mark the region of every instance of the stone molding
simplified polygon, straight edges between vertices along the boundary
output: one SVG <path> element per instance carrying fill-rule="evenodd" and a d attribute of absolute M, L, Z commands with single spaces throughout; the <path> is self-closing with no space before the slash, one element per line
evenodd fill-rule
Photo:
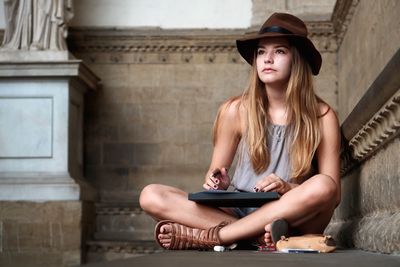
<path fill-rule="evenodd" d="M 400 131 L 400 79 L 397 74 L 400 64 L 400 50 L 398 50 L 372 84 L 353 110 L 342 124 L 343 141 L 341 155 L 341 174 L 343 176 L 355 166 L 359 163 L 367 159 L 388 142 L 398 135 Z"/>
<path fill-rule="evenodd" d="M 139 215 L 143 213 L 143 211 L 140 207 L 138 203 L 137 204 L 133 203 L 97 203 L 96 206 L 96 215 Z"/>
<path fill-rule="evenodd" d="M 394 96 L 364 125 L 348 143 L 348 147 L 342 151 L 340 156 L 341 160 L 341 174 L 344 175 L 359 163 L 365 160 L 375 153 L 383 146 L 398 135 L 400 131 L 400 87 Z"/>
<path fill-rule="evenodd" d="M 245 32 L 238 30 L 194 30 L 190 31 L 186 30 L 161 30 L 156 28 L 140 29 L 123 29 L 125 30 L 110 28 L 72 28 L 69 38 L 69 43 L 72 51 L 79 53 L 91 53 L 95 52 L 116 53 L 172 53 L 176 52 L 181 53 L 188 52 L 192 53 L 201 52 L 216 52 L 223 53 L 236 51 L 235 40 Z"/>
<path fill-rule="evenodd" d="M 69 44 L 72 52 L 89 63 L 122 64 L 184 64 L 196 62 L 203 63 L 213 63 L 217 62 L 238 63 L 242 60 L 236 50 L 235 41 L 239 35 L 237 31 L 215 31 L 221 35 L 210 35 L 210 31 L 196 30 L 190 32 L 174 30 L 161 31 L 156 29 L 141 30 L 133 29 L 122 30 L 108 29 L 72 29 Z"/>
<path fill-rule="evenodd" d="M 349 25 L 352 19 L 353 15 L 360 0 L 337 0 L 334 9 L 331 20 L 334 32 L 335 32 L 337 41 L 337 45 L 339 48 Z"/>
<path fill-rule="evenodd" d="M 37 77 L 35 78 L 44 77 L 78 77 L 87 84 L 88 87 L 93 90 L 96 90 L 100 81 L 100 80 L 82 60 L 76 60 L 60 61 L 55 61 L 43 62 L 39 61 L 23 62 L 20 61 L 0 62 L 0 77 L 4 78 L 23 77 Z"/>
<path fill-rule="evenodd" d="M 122 30 L 118 29 L 72 28 L 70 34 L 68 41 L 71 52 L 86 61 L 92 63 L 113 63 L 146 64 L 191 63 L 195 62 L 209 64 L 218 63 L 244 63 L 237 51 L 235 41 L 244 35 L 253 33 L 252 29 L 246 32 L 242 30 L 161 30 L 152 28 L 148 29 L 126 29 Z M 317 48 L 322 52 L 333 52 L 337 51 L 336 39 L 331 22 L 309 22 L 308 25 L 310 32 L 310 38 L 312 38 Z"/>
<path fill-rule="evenodd" d="M 400 129 L 400 87 L 396 93 L 369 121 L 349 142 L 349 146 L 352 148 L 353 156 L 356 160 L 360 161 L 372 154 L 380 147 L 397 135 Z"/>
<path fill-rule="evenodd" d="M 383 146 L 399 134 L 400 130 L 400 87 L 394 96 L 364 125 L 348 143 L 348 148 L 342 151 L 341 156 L 341 174 L 344 175 L 358 163 L 363 161 L 372 155 Z"/>

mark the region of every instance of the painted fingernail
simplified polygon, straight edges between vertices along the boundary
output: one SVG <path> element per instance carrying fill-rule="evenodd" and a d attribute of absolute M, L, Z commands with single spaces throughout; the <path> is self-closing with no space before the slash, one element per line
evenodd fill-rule
<path fill-rule="evenodd" d="M 254 191 L 257 192 L 260 190 L 256 187 L 254 187 Z"/>
<path fill-rule="evenodd" d="M 216 185 L 214 185 L 213 188 L 216 189 L 219 187 Z"/>

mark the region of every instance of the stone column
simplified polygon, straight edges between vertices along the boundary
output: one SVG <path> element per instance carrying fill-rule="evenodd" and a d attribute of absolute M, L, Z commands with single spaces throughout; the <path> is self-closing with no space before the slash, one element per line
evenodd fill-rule
<path fill-rule="evenodd" d="M 74 266 L 82 263 L 82 250 L 85 246 L 86 237 L 90 234 L 94 218 L 92 211 L 97 192 L 85 181 L 83 173 L 83 148 L 84 96 L 87 91 L 96 90 L 99 79 L 82 61 L 73 57 L 67 49 L 65 41 L 67 30 L 66 26 L 72 14 L 72 0 L 5 0 L 6 29 L 0 53 L 0 242 L 0 265 L 17 262 L 22 265 L 37 266 Z"/>

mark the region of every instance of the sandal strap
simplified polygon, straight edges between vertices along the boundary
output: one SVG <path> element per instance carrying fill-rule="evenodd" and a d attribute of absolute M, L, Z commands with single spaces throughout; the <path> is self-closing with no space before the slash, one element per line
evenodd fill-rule
<path fill-rule="evenodd" d="M 220 229 L 228 224 L 227 222 L 222 222 L 215 226 L 205 230 L 199 230 L 195 236 L 194 233 L 194 229 L 180 224 L 169 221 L 164 221 L 171 226 L 171 239 L 170 243 L 169 250 L 175 250 L 198 249 L 211 249 L 215 246 L 220 244 L 219 233 Z"/>
<path fill-rule="evenodd" d="M 199 248 L 204 249 L 210 249 L 217 245 L 221 244 L 219 237 L 219 233 L 220 229 L 228 224 L 229 223 L 223 222 L 219 224 L 206 230 L 199 232 L 198 245 Z"/>

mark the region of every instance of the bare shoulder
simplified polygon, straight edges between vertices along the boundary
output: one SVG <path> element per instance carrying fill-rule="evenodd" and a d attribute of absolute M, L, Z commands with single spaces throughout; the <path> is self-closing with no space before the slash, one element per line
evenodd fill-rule
<path fill-rule="evenodd" d="M 220 107 L 220 111 L 223 115 L 235 118 L 235 117 L 239 117 L 241 115 L 241 111 L 243 108 L 242 101 L 241 97 L 233 97 L 222 103 L 222 105 Z"/>
<path fill-rule="evenodd" d="M 335 111 L 327 104 L 323 102 L 322 101 L 319 105 L 320 113 L 319 117 L 322 127 L 324 133 L 327 129 L 327 131 L 332 133 L 332 131 L 334 132 L 338 132 L 339 128 L 339 124 L 337 116 Z"/>
<path fill-rule="evenodd" d="M 234 97 L 229 99 L 222 104 L 219 109 L 218 114 L 218 119 L 222 125 L 229 125 L 229 128 L 234 127 L 237 131 L 241 133 L 242 131 L 242 125 L 244 121 L 245 117 L 245 110 L 244 106 L 242 102 L 242 97 L 238 96 L 240 97 Z"/>

